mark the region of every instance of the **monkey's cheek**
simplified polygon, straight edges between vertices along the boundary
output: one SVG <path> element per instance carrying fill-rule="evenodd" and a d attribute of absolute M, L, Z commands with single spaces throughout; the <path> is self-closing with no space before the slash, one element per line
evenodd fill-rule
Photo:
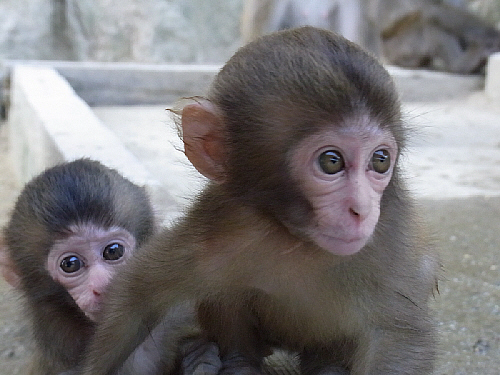
<path fill-rule="evenodd" d="M 347 256 L 355 254 L 361 250 L 365 246 L 368 241 L 369 237 L 352 238 L 348 239 L 339 238 L 333 237 L 319 233 L 318 233 L 312 238 L 316 244 L 330 253 L 341 256 Z"/>

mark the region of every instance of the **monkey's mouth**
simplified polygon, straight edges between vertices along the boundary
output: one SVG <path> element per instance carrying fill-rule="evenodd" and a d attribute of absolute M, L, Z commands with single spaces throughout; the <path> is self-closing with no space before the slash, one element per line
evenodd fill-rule
<path fill-rule="evenodd" d="M 349 245 L 350 244 L 354 244 L 366 241 L 364 237 L 347 238 L 324 235 L 325 239 L 328 241 L 342 243 Z"/>
<path fill-rule="evenodd" d="M 348 244 L 354 243 L 366 240 L 366 237 L 361 230 L 352 230 L 350 234 L 347 234 L 345 230 L 332 230 L 331 228 L 325 227 L 317 226 L 311 235 L 314 237 L 316 236 L 321 237 L 326 241 L 338 242 Z"/>
<path fill-rule="evenodd" d="M 351 255 L 357 253 L 366 243 L 368 239 L 364 236 L 348 237 L 332 235 L 319 232 L 317 232 L 314 237 L 314 241 L 321 247 L 331 253 L 337 255 Z"/>
<path fill-rule="evenodd" d="M 329 237 L 334 241 L 338 241 L 343 242 L 347 244 L 353 243 L 357 242 L 362 241 L 365 239 L 360 237 L 356 238 L 352 238 L 348 239 L 336 237 Z"/>

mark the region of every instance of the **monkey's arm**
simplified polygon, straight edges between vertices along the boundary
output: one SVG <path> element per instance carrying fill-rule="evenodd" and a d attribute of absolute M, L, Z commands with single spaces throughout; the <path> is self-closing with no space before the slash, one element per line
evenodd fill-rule
<path fill-rule="evenodd" d="M 355 359 L 351 373 L 352 375 L 371 374 L 411 374 L 416 375 L 432 373 L 435 356 L 433 348 L 435 344 L 434 330 L 429 327 L 429 329 L 419 330 L 412 328 L 393 330 L 383 330 L 375 329 L 371 331 L 370 336 L 369 344 L 359 350 Z"/>
<path fill-rule="evenodd" d="M 217 346 L 204 340 L 200 337 L 201 333 L 195 319 L 194 303 L 187 302 L 177 306 L 167 315 L 162 320 L 151 332 L 140 346 L 134 350 L 121 369 L 119 374 L 157 374 L 172 373 L 178 362 L 182 360 L 182 369 L 184 374 L 193 374 L 203 368 L 205 374 L 218 374 L 220 363 Z"/>
<path fill-rule="evenodd" d="M 436 336 L 435 323 L 428 305 L 430 292 L 435 287 L 436 279 L 435 269 L 438 265 L 433 258 L 425 256 L 420 259 L 422 267 L 416 268 L 412 278 L 407 267 L 400 265 L 400 269 L 407 271 L 407 282 L 414 278 L 409 285 L 414 285 L 412 290 L 402 283 L 398 285 L 396 279 L 392 279 L 393 285 L 382 289 L 379 295 L 372 296 L 364 302 L 371 306 L 367 313 L 365 320 L 372 319 L 372 323 L 367 323 L 366 329 L 361 333 L 355 353 L 351 370 L 351 375 L 370 374 L 410 374 L 415 375 L 432 374 L 436 353 L 435 349 L 437 340 Z"/>
<path fill-rule="evenodd" d="M 190 302 L 176 306 L 175 310 L 161 321 L 146 338 L 142 344 L 135 349 L 117 373 L 117 375 L 128 375 L 143 374 L 158 375 L 169 374 L 202 375 L 217 375 L 221 367 L 218 346 L 214 343 L 208 342 L 200 336 L 200 332 L 194 320 L 194 311 Z M 58 375 L 78 375 L 78 370 L 69 370 Z M 191 337 L 181 339 L 175 335 L 181 332 Z"/>
<path fill-rule="evenodd" d="M 181 344 L 181 351 L 182 363 L 181 365 L 182 373 L 186 375 L 217 375 L 222 367 L 222 363 L 219 354 L 219 348 L 215 343 L 207 341 L 201 338 L 192 338 Z"/>

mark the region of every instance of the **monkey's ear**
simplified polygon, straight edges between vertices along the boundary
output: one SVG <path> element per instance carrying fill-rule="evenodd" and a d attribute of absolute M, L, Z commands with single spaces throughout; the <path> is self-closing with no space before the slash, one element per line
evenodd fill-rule
<path fill-rule="evenodd" d="M 3 240 L 0 236 L 0 273 L 7 282 L 12 286 L 16 288 L 20 287 L 21 280 L 20 275 L 17 269 L 14 265 L 9 255 L 7 247 L 3 241 Z"/>
<path fill-rule="evenodd" d="M 225 153 L 223 135 L 223 121 L 215 106 L 208 102 L 204 101 L 187 105 L 183 108 L 181 121 L 185 154 L 196 169 L 206 177 L 216 182 L 222 183 L 225 177 L 224 160 Z"/>

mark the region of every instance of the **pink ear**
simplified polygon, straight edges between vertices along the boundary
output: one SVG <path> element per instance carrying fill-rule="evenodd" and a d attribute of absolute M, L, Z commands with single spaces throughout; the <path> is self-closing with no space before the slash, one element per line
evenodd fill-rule
<path fill-rule="evenodd" d="M 17 269 L 14 265 L 8 253 L 7 246 L 3 242 L 2 238 L 0 238 L 0 273 L 7 282 L 12 286 L 16 288 L 20 286 L 21 280 L 20 276 Z"/>
<path fill-rule="evenodd" d="M 183 139 L 186 155 L 196 169 L 202 174 L 208 178 L 217 182 L 222 182 L 224 179 L 224 159 L 223 122 L 215 106 L 205 101 L 187 105 L 183 108 L 181 124 L 182 124 Z"/>

